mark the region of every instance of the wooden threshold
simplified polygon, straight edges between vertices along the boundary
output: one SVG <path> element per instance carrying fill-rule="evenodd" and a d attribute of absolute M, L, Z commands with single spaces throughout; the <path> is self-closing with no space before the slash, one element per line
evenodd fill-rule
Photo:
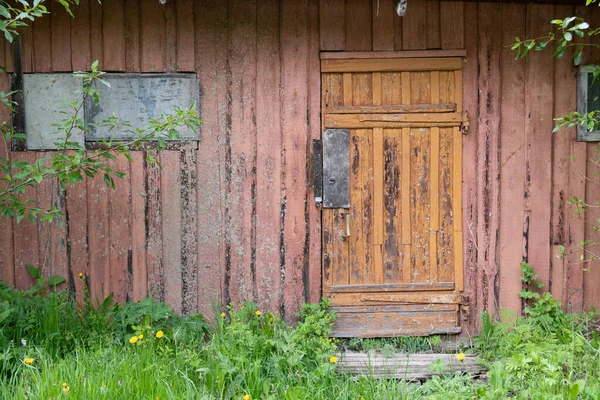
<path fill-rule="evenodd" d="M 457 361 L 455 354 L 429 354 L 425 353 L 413 354 L 394 354 L 388 356 L 375 352 L 361 352 L 347 351 L 338 355 L 340 372 L 356 375 L 367 375 L 379 378 L 385 378 L 402 379 L 408 381 L 421 381 L 429 379 L 436 375 L 452 375 L 465 373 L 473 377 L 484 377 L 487 371 L 486 367 L 480 364 L 476 355 L 466 355 L 463 361 Z M 434 362 L 441 359 L 446 367 L 437 373 L 430 371 L 428 367 Z"/>
<path fill-rule="evenodd" d="M 463 48 L 458 50 L 428 50 L 406 51 L 384 51 L 362 52 L 321 52 L 319 57 L 323 60 L 330 59 L 369 59 L 402 58 L 417 58 L 436 57 L 440 58 L 449 57 L 466 57 L 467 53 Z"/>

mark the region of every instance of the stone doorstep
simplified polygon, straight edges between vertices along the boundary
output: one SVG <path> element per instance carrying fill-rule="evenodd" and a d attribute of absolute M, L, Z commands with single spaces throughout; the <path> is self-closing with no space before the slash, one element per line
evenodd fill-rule
<path fill-rule="evenodd" d="M 372 375 L 379 378 L 388 378 L 403 379 L 409 381 L 421 381 L 429 379 L 436 375 L 453 375 L 457 373 L 465 373 L 475 378 L 484 378 L 487 371 L 486 367 L 478 363 L 478 357 L 473 355 L 465 355 L 465 359 L 461 362 L 456 359 L 456 354 L 434 354 L 422 353 L 406 354 L 398 353 L 388 357 L 379 352 L 361 352 L 347 351 L 338 355 L 338 368 L 340 372 L 358 375 Z M 429 370 L 428 366 L 439 359 L 445 360 L 446 366 L 445 370 L 438 374 Z"/>

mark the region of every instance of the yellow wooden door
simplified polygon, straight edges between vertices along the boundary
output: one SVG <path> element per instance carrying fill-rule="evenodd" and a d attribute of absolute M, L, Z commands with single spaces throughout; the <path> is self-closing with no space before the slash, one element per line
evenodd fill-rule
<path fill-rule="evenodd" d="M 322 60 L 322 120 L 326 135 L 345 131 L 349 139 L 349 148 L 343 151 L 349 159 L 349 208 L 324 204 L 323 217 L 323 296 L 331 299 L 333 309 L 338 313 L 333 335 L 341 337 L 379 337 L 460 333 L 459 311 L 462 302 L 463 276 L 461 212 L 462 129 L 466 121 L 463 111 L 461 58 L 408 58 L 403 59 L 350 59 Z"/>

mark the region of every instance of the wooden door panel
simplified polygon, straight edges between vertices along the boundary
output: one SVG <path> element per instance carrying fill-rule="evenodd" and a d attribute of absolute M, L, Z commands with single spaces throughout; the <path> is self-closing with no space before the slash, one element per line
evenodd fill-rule
<path fill-rule="evenodd" d="M 436 60 L 430 63 L 433 69 L 428 70 L 423 61 L 408 60 L 375 61 L 370 72 L 368 60 L 337 60 L 323 69 L 333 71 L 322 75 L 323 99 L 323 127 L 350 129 L 350 209 L 323 209 L 323 293 L 332 299 L 332 306 L 339 315 L 334 329 L 336 336 L 390 336 L 439 333 L 455 333 L 460 330 L 458 313 L 462 298 L 462 258 L 461 199 L 462 139 L 460 127 L 464 120 L 462 108 L 462 76 L 456 59 Z"/>

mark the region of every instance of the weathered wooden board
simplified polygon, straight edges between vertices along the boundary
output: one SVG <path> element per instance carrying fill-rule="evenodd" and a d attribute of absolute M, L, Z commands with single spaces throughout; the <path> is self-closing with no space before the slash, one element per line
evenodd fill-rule
<path fill-rule="evenodd" d="M 521 273 L 520 264 L 523 259 L 523 236 L 515 233 L 523 230 L 524 208 L 523 190 L 526 172 L 525 165 L 526 150 L 525 139 L 521 128 L 525 122 L 525 116 L 522 111 L 525 104 L 525 63 L 515 60 L 510 49 L 506 47 L 503 52 L 500 70 L 501 74 L 503 96 L 500 106 L 500 123 L 502 127 L 502 145 L 499 162 L 501 166 L 500 183 L 502 189 L 500 193 L 500 215 L 502 219 L 500 226 L 499 239 L 502 244 L 499 250 L 498 259 L 500 275 L 499 279 L 508 282 L 500 286 L 498 302 L 500 307 L 521 310 L 521 300 L 518 294 L 521 289 L 519 282 Z M 502 14 L 503 19 L 510 29 L 506 30 L 503 36 L 504 44 L 513 39 L 515 35 L 520 37 L 525 35 L 526 27 L 526 5 L 503 5 Z"/>
<path fill-rule="evenodd" d="M 467 374 L 473 377 L 481 377 L 485 376 L 487 368 L 480 364 L 478 358 L 473 355 L 466 355 L 463 361 L 458 361 L 455 354 L 394 354 L 390 356 L 372 352 L 366 353 L 349 351 L 345 351 L 338 356 L 339 369 L 344 373 L 373 376 L 380 378 L 387 378 L 402 379 L 408 381 L 420 381 L 429 379 L 437 375 Z M 445 369 L 438 373 L 433 373 L 428 366 L 439 360 L 444 361 Z"/>

